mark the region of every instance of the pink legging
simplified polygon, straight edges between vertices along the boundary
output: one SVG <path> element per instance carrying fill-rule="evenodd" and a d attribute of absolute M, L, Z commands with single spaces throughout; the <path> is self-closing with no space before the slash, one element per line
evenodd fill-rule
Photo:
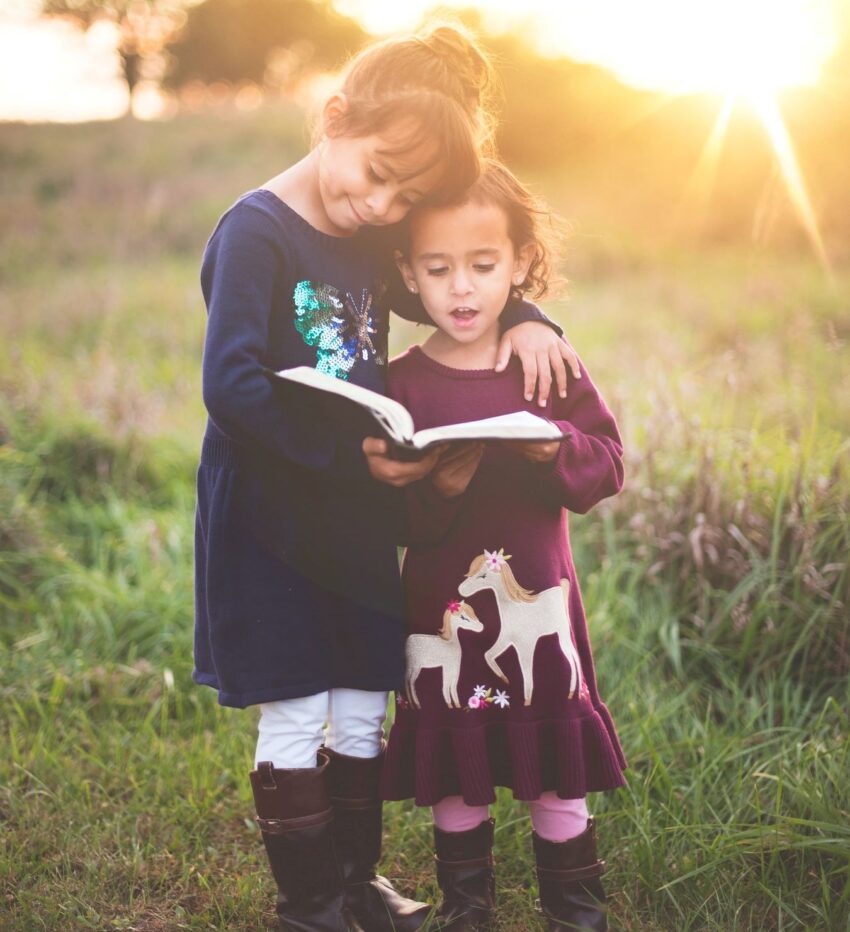
<path fill-rule="evenodd" d="M 531 820 L 536 833 L 547 841 L 562 842 L 581 834 L 587 827 L 588 811 L 584 798 L 567 800 L 559 798 L 555 792 L 545 792 L 537 799 L 528 803 Z M 467 806 L 459 795 L 445 798 L 432 807 L 434 823 L 440 830 L 451 832 L 467 831 L 478 826 L 489 817 L 489 806 Z"/>

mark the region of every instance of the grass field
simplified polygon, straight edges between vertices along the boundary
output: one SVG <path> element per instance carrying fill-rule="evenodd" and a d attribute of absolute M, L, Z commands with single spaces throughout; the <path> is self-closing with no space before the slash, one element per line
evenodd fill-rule
<path fill-rule="evenodd" d="M 205 320 L 197 281 L 200 252 L 217 216 L 242 191 L 263 181 L 302 151 L 304 134 L 296 113 L 237 115 L 225 110 L 163 124 L 117 123 L 76 127 L 0 126 L 0 574 L 0 929 L 256 930 L 273 927 L 272 891 L 246 783 L 255 733 L 255 714 L 218 708 L 213 693 L 191 684 L 193 476 L 204 419 L 198 378 Z M 563 325 L 621 422 L 629 453 L 628 488 L 620 498 L 573 522 L 573 535 L 602 689 L 631 762 L 626 789 L 594 800 L 615 928 L 625 930 L 844 930 L 850 927 L 850 787 L 848 556 L 850 552 L 850 268 L 838 267 L 831 283 L 803 253 L 731 243 L 706 247 L 654 237 L 650 217 L 645 230 L 609 224 L 611 211 L 568 170 L 540 184 L 574 224 L 565 267 L 568 293 L 545 306 Z M 522 807 L 502 793 L 495 808 L 500 910 L 504 930 L 536 929 L 529 826 Z M 408 892 L 435 899 L 428 813 L 395 803 L 386 807 L 385 869 Z M 396 351 L 423 333 L 400 324 L 391 336 Z"/>

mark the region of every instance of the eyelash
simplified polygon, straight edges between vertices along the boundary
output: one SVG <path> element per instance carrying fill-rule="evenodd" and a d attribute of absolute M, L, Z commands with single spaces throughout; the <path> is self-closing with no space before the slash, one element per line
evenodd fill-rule
<path fill-rule="evenodd" d="M 495 267 L 495 264 L 476 264 L 472 266 L 474 270 L 480 273 L 488 273 L 493 271 Z M 428 275 L 438 277 L 445 275 L 448 271 L 448 267 L 438 267 L 434 268 L 430 268 L 426 270 Z"/>
<path fill-rule="evenodd" d="M 378 174 L 373 167 L 369 164 L 368 172 L 370 180 L 380 185 L 386 184 L 387 180 L 386 178 Z M 402 196 L 402 199 L 408 207 L 412 207 L 418 202 L 418 198 L 410 196 Z"/>

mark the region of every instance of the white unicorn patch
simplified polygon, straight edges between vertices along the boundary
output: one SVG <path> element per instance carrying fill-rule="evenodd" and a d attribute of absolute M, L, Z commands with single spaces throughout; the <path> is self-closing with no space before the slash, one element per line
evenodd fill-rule
<path fill-rule="evenodd" d="M 520 586 L 508 564 L 510 556 L 501 551 L 485 551 L 473 560 L 458 591 L 464 598 L 486 589 L 492 590 L 496 598 L 501 626 L 497 640 L 485 653 L 485 660 L 494 673 L 507 683 L 507 678 L 497 661 L 498 657 L 511 647 L 516 650 L 523 677 L 524 705 L 530 706 L 533 694 L 533 664 L 538 638 L 555 633 L 561 649 L 571 668 L 569 699 L 582 684 L 580 661 L 573 641 L 568 609 L 569 581 L 563 578 L 559 585 L 536 594 Z"/>

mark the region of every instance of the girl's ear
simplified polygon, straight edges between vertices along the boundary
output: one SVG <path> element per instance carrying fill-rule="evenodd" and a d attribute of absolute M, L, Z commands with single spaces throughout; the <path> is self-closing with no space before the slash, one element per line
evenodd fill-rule
<path fill-rule="evenodd" d="M 336 92 L 327 99 L 322 111 L 322 130 L 324 135 L 328 137 L 333 137 L 336 133 L 339 120 L 346 112 L 348 106 L 347 99 L 344 93 L 340 92 Z"/>
<path fill-rule="evenodd" d="M 412 268 L 404 255 L 398 249 L 394 253 L 394 259 L 405 285 L 410 292 L 414 293 L 418 293 L 418 286 L 413 274 Z"/>
<path fill-rule="evenodd" d="M 512 283 L 515 287 L 521 285 L 526 279 L 530 267 L 535 255 L 536 248 L 534 243 L 528 243 L 516 251 L 512 279 Z"/>

